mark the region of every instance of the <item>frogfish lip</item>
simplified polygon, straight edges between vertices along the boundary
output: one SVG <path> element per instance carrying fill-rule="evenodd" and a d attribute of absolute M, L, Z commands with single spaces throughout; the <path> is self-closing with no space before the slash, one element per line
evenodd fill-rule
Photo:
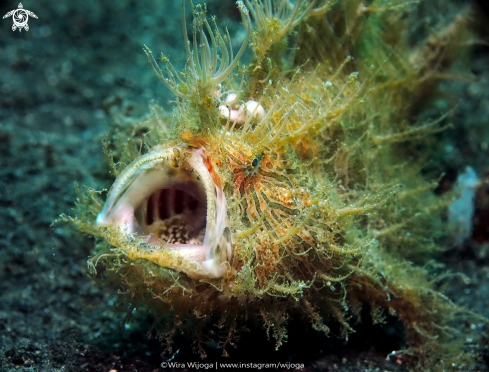
<path fill-rule="evenodd" d="M 159 265 L 183 272 L 194 278 L 220 278 L 225 272 L 232 255 L 230 233 L 227 224 L 227 203 L 223 192 L 217 185 L 205 163 L 206 155 L 204 149 L 187 148 L 180 146 L 158 146 L 148 153 L 134 160 L 118 177 L 109 191 L 105 205 L 96 220 L 96 226 L 116 228 L 118 235 L 122 234 L 122 240 L 134 243 L 123 244 L 127 254 L 134 259 L 146 259 Z M 111 239 L 112 234 L 105 237 L 110 243 L 116 245 L 120 244 L 121 237 Z"/>

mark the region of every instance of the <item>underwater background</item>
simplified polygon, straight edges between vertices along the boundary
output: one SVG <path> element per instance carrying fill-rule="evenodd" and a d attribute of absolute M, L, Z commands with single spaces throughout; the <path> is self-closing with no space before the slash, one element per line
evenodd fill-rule
<path fill-rule="evenodd" d="M 29 18 L 29 31 L 12 31 L 12 18 L 5 18 L 0 24 L 0 365 L 0 371 L 160 371 L 162 348 L 158 341 L 147 337 L 152 317 L 144 312 L 122 328 L 124 314 L 114 310 L 116 288 L 99 288 L 87 275 L 86 259 L 93 253 L 94 241 L 66 225 L 50 226 L 61 213 L 69 213 L 75 199 L 74 182 L 100 189 L 109 188 L 112 182 L 101 144 L 113 121 L 110 112 L 115 106 L 128 118 L 145 115 L 152 100 L 171 111 L 171 93 L 155 76 L 142 49 L 145 43 L 157 54 L 163 50 L 178 70 L 186 63 L 181 31 L 181 1 L 87 1 L 26 1 L 23 6 L 37 15 L 39 19 Z M 451 280 L 443 290 L 454 302 L 489 318 L 489 31 L 487 14 L 479 3 L 474 3 L 473 23 L 474 41 L 465 56 L 455 63 L 458 76 L 440 83 L 441 97 L 434 104 L 439 111 L 458 106 L 451 120 L 453 128 L 436 135 L 439 143 L 429 155 L 446 168 L 436 192 L 443 193 L 452 188 L 458 176 L 470 165 L 480 181 L 476 194 L 472 236 L 435 257 L 445 270 L 465 274 L 464 278 Z M 356 326 L 347 343 L 333 335 L 327 338 L 306 327 L 298 320 L 290 320 L 288 341 L 276 352 L 273 342 L 267 343 L 265 329 L 252 329 L 240 339 L 228 358 L 223 358 L 221 350 L 211 348 L 206 362 L 302 362 L 309 371 L 406 370 L 393 358 L 385 358 L 393 351 L 402 348 L 404 338 L 401 324 L 391 318 L 384 324 L 373 325 L 366 321 Z M 421 23 L 427 28 L 438 28 L 471 3 L 461 1 L 432 1 L 419 8 Z M 209 14 L 217 16 L 219 25 L 227 26 L 237 48 L 244 37 L 239 13 L 233 1 L 206 1 Z M 175 362 L 200 361 L 185 338 L 177 339 Z M 486 337 L 483 345 L 473 345 L 483 355 L 477 370 L 489 371 L 489 341 Z M 0 5 L 0 15 L 18 7 L 15 1 L 2 1 Z"/>

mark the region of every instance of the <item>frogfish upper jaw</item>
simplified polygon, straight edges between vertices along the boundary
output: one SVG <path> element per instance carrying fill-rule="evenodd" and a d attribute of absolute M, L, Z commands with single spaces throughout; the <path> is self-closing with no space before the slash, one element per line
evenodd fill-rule
<path fill-rule="evenodd" d="M 200 278 L 218 278 L 224 274 L 232 255 L 230 234 L 227 225 L 227 206 L 224 193 L 216 184 L 205 164 L 205 149 L 195 149 L 174 146 L 170 147 L 156 147 L 149 153 L 135 160 L 120 174 L 109 191 L 105 205 L 95 221 L 99 227 L 107 226 L 116 228 L 129 241 L 137 241 L 137 247 L 132 244 L 125 245 L 126 253 L 135 259 L 147 259 L 161 266 L 184 272 L 191 277 Z M 106 239 L 112 244 L 117 244 L 110 236 Z"/>

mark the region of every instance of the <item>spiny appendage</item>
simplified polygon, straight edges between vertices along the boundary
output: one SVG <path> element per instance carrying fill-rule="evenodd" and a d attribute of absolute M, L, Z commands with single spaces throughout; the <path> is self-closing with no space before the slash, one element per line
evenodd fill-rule
<path fill-rule="evenodd" d="M 334 213 L 325 208 L 319 197 L 313 196 L 305 184 L 301 171 L 287 164 L 286 154 L 279 152 L 275 152 L 266 147 L 258 154 L 253 155 L 249 147 L 240 144 L 239 150 L 236 146 L 226 145 L 227 163 L 231 171 L 235 195 L 240 218 L 239 224 L 242 228 L 235 232 L 235 238 L 244 242 L 253 241 L 254 269 L 257 278 L 263 285 L 278 274 L 286 278 L 282 283 L 290 283 L 290 280 L 312 280 L 314 276 L 321 281 L 333 281 L 347 274 L 345 263 L 353 258 L 361 249 L 348 249 L 343 247 L 338 234 L 340 230 Z M 241 262 L 236 265 L 239 270 L 247 262 Z"/>

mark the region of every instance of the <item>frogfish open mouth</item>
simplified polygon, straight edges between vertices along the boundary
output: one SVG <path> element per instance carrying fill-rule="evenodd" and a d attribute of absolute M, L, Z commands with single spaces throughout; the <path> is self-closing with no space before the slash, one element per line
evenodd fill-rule
<path fill-rule="evenodd" d="M 93 188 L 78 193 L 76 216 L 61 215 L 61 220 L 74 223 L 79 230 L 97 237 L 94 254 L 87 263 L 92 277 L 118 285 L 121 307 L 130 316 L 141 307 L 150 310 L 171 355 L 173 336 L 182 330 L 203 358 L 207 345 L 216 342 L 224 352 L 250 324 L 262 326 L 279 348 L 287 339 L 287 321 L 293 316 L 308 320 L 314 330 L 347 338 L 359 322 L 381 323 L 394 316 L 404 325 L 407 347 L 401 346 L 419 365 L 450 370 L 453 362 L 460 366 L 467 330 L 451 332 L 470 317 L 439 291 L 439 283 L 447 277 L 432 260 L 447 233 L 442 213 L 450 201 L 434 192 L 442 170 L 423 166 L 433 146 L 433 134 L 447 130 L 449 111 L 424 121 L 416 120 L 424 103 L 429 103 L 440 78 L 452 75 L 444 71 L 472 38 L 460 31 L 470 17 L 463 11 L 450 23 L 415 46 L 406 31 L 419 35 L 416 1 L 245 0 L 237 3 L 245 31 L 239 51 L 234 55 L 231 37 L 207 19 L 205 5 L 193 6 L 192 36 L 188 36 L 184 4 L 182 31 L 187 63 L 183 71 L 177 71 L 165 56 L 154 58 L 150 48 L 144 47 L 151 68 L 175 96 L 173 117 L 153 103 L 150 114 L 142 118 L 124 118 L 108 140 L 115 146 L 106 152 L 115 179 L 104 203 Z M 244 67 L 237 66 L 248 44 L 252 49 L 251 62 Z M 463 354 L 468 366 L 472 356 Z"/>
<path fill-rule="evenodd" d="M 173 258 L 164 262 L 164 266 L 185 272 L 191 277 L 203 277 L 216 278 L 222 276 L 225 270 L 225 263 L 230 261 L 232 253 L 229 230 L 227 226 L 227 212 L 226 199 L 223 192 L 215 181 L 217 174 L 212 175 L 205 164 L 205 150 L 172 146 L 168 147 L 158 146 L 149 153 L 133 161 L 119 176 L 109 191 L 105 205 L 96 220 L 97 225 L 116 227 L 127 238 L 136 239 L 147 252 L 146 258 L 162 265 L 160 252 L 165 250 L 165 257 Z"/>

